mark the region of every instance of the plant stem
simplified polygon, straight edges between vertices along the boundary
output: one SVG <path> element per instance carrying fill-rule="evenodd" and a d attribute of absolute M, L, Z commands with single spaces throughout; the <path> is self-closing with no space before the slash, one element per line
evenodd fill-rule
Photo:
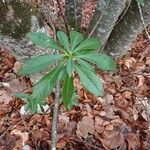
<path fill-rule="evenodd" d="M 55 104 L 53 108 L 53 114 L 52 127 L 51 142 L 51 150 L 56 150 L 57 144 L 57 129 L 58 115 L 59 102 L 60 92 L 60 83 L 59 80 L 56 86 L 56 90 L 55 94 L 56 94 L 55 100 Z"/>
<path fill-rule="evenodd" d="M 51 132 L 51 144 L 50 148 L 51 147 L 50 149 L 52 150 L 56 150 L 57 144 L 57 129 L 58 115 L 59 104 L 60 92 L 60 81 L 58 81 L 56 85 L 55 97 L 53 111 L 52 125 Z M 56 42 L 56 31 L 55 26 L 53 23 L 53 26 L 54 38 Z M 56 49 L 55 52 L 55 53 L 59 53 Z M 56 63 L 55 65 L 57 65 Z"/>

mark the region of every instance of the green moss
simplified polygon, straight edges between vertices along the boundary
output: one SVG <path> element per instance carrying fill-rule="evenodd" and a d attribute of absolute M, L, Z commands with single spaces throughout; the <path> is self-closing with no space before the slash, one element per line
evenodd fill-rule
<path fill-rule="evenodd" d="M 25 3 L 21 3 L 18 1 L 12 0 L 11 2 L 7 3 L 0 2 L 0 32 L 3 36 L 4 35 L 10 36 L 16 39 L 20 39 L 26 35 L 30 30 L 31 26 L 31 15 L 36 12 L 32 11 L 31 13 L 31 10 L 32 6 L 30 6 Z M 11 6 L 13 8 L 14 12 L 13 17 L 15 18 L 11 19 L 7 19 L 7 15 L 9 11 L 8 7 Z"/>

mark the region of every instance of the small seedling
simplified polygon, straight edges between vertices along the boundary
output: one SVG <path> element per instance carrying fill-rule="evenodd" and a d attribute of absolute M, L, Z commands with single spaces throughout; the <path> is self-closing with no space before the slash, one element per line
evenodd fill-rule
<path fill-rule="evenodd" d="M 84 88 L 97 96 L 103 96 L 104 92 L 103 86 L 101 78 L 96 76 L 96 72 L 93 65 L 97 65 L 101 69 L 107 71 L 112 71 L 116 69 L 116 64 L 114 60 L 110 57 L 104 54 L 99 54 L 96 50 L 100 49 L 101 43 L 99 38 L 95 37 L 84 39 L 84 37 L 81 33 L 74 31 L 70 31 L 70 37 L 68 38 L 66 34 L 61 31 L 57 31 L 57 38 L 58 42 L 55 41 L 50 37 L 44 33 L 34 32 L 29 34 L 30 40 L 35 44 L 42 47 L 49 48 L 50 50 L 54 49 L 60 52 L 59 54 L 49 55 L 43 55 L 32 58 L 25 63 L 20 70 L 20 75 L 29 75 L 34 73 L 38 73 L 46 69 L 50 66 L 54 68 L 36 83 L 33 88 L 33 93 L 25 97 L 28 99 L 29 104 L 28 106 L 31 111 L 35 113 L 37 109 L 37 105 L 42 105 L 47 97 L 50 95 L 56 84 L 59 80 L 62 84 L 62 88 L 61 92 L 62 97 L 62 101 L 66 109 L 71 109 L 74 104 L 76 104 L 75 101 L 76 98 L 74 85 L 73 82 L 74 74 L 78 74 L 81 82 Z M 56 67 L 54 67 L 54 62 Z"/>

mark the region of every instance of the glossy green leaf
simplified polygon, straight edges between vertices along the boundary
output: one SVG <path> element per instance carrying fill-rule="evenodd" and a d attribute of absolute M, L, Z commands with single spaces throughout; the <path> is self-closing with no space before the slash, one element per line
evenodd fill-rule
<path fill-rule="evenodd" d="M 66 70 L 69 76 L 70 78 L 72 74 L 74 69 L 74 64 L 72 59 L 69 59 L 66 66 Z"/>
<path fill-rule="evenodd" d="M 67 109 L 70 110 L 74 107 L 72 106 L 79 106 L 79 102 L 77 100 L 77 96 L 74 90 L 74 93 L 73 93 L 71 101 L 68 105 Z"/>
<path fill-rule="evenodd" d="M 84 40 L 84 36 L 80 33 L 75 31 L 71 31 L 70 33 L 71 47 L 71 51 L 73 51 L 78 45 L 79 44 Z"/>
<path fill-rule="evenodd" d="M 27 103 L 28 108 L 31 112 L 33 114 L 37 112 L 38 102 L 35 100 L 31 98 L 30 100 L 29 98 L 28 105 Z"/>
<path fill-rule="evenodd" d="M 45 33 L 39 32 L 31 32 L 30 34 L 29 32 L 29 37 L 32 42 L 37 45 L 45 48 L 54 49 L 62 51 L 64 51 L 64 49 L 59 46 L 54 40 Z"/>
<path fill-rule="evenodd" d="M 66 33 L 65 33 L 62 31 L 58 31 L 57 33 L 57 37 L 59 41 L 63 46 L 65 49 L 69 51 L 69 46 L 70 44 L 67 36 Z"/>
<path fill-rule="evenodd" d="M 46 55 L 38 56 L 34 58 L 29 59 L 22 67 L 19 72 L 22 75 L 27 75 L 40 72 L 48 68 L 50 64 L 52 64 L 64 57 L 64 55 L 62 54 L 58 54 L 54 55 Z"/>
<path fill-rule="evenodd" d="M 87 38 L 89 39 L 85 39 L 82 43 L 77 46 L 77 48 L 75 48 L 74 52 L 80 51 L 83 50 L 87 50 L 85 49 L 90 50 L 90 49 L 94 50 L 99 49 L 101 47 L 101 43 L 99 38 Z"/>
<path fill-rule="evenodd" d="M 65 81 L 66 77 L 67 75 L 68 77 L 68 74 L 66 68 L 65 66 L 64 69 L 63 67 L 59 75 L 59 79 L 57 79 L 63 82 Z"/>
<path fill-rule="evenodd" d="M 145 0 L 135 0 L 142 6 L 144 6 Z"/>
<path fill-rule="evenodd" d="M 36 101 L 41 101 L 45 100 L 45 98 L 49 96 L 54 88 L 58 79 L 59 75 L 61 71 L 62 67 L 57 67 L 59 68 L 54 68 L 51 72 L 46 75 L 40 80 L 38 80 L 40 81 L 36 83 L 33 89 L 33 91 L 32 95 L 33 99 L 36 99 Z"/>
<path fill-rule="evenodd" d="M 29 100 L 28 99 L 27 107 L 31 112 L 33 114 L 37 112 L 39 108 L 42 112 L 42 110 L 43 106 L 47 103 L 46 102 L 41 100 L 40 102 L 38 99 L 34 99 L 32 96 L 32 94 Z"/>
<path fill-rule="evenodd" d="M 77 59 L 78 63 L 81 67 L 82 68 L 87 69 L 95 73 L 95 71 L 93 67 L 86 61 L 82 59 L 78 58 Z"/>
<path fill-rule="evenodd" d="M 64 82 L 63 88 L 62 91 L 62 96 L 64 105 L 66 108 L 67 109 L 69 104 L 71 103 L 72 97 L 74 92 L 73 79 L 72 77 L 67 76 Z"/>
<path fill-rule="evenodd" d="M 110 57 L 104 54 L 101 54 L 98 53 L 94 54 L 86 55 L 78 56 L 78 57 L 86 60 L 97 65 L 100 69 L 107 71 L 112 71 L 116 70 L 116 62 Z"/>
<path fill-rule="evenodd" d="M 88 49 L 84 50 L 76 52 L 75 53 L 76 56 L 89 54 L 93 54 L 93 49 Z"/>
<path fill-rule="evenodd" d="M 14 96 L 21 99 L 23 99 L 21 98 L 30 99 L 30 95 L 28 94 L 20 93 L 16 93 Z"/>
<path fill-rule="evenodd" d="M 103 96 L 104 92 L 103 85 L 101 79 L 97 77 L 94 73 L 87 69 L 84 69 L 78 66 L 78 68 L 76 65 L 76 70 L 80 78 L 81 82 L 86 89 L 90 92 L 96 95 L 97 96 Z"/>

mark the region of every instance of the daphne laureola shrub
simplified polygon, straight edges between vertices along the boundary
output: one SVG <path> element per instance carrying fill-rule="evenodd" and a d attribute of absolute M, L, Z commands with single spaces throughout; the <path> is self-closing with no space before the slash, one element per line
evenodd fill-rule
<path fill-rule="evenodd" d="M 28 75 L 40 72 L 50 67 L 50 71 L 37 82 L 33 87 L 33 91 L 31 95 L 20 93 L 16 94 L 17 97 L 22 98 L 26 98 L 28 102 L 28 107 L 34 114 L 37 110 L 37 106 L 39 105 L 41 106 L 45 104 L 45 99 L 49 96 L 59 80 L 62 86 L 61 91 L 61 98 L 64 105 L 66 109 L 71 109 L 75 103 L 76 95 L 74 86 L 73 82 L 74 74 L 78 74 L 78 75 L 83 86 L 86 90 L 98 96 L 103 96 L 104 92 L 103 86 L 101 78 L 96 76 L 96 72 L 94 67 L 96 66 L 105 71 L 112 71 L 116 69 L 116 64 L 114 60 L 110 57 L 104 54 L 95 51 L 101 48 L 101 43 L 99 38 L 93 37 L 85 39 L 81 33 L 75 31 L 71 31 L 69 37 L 62 31 L 57 31 L 57 42 L 55 41 L 45 33 L 35 32 L 29 34 L 30 40 L 35 44 L 39 46 L 47 48 L 51 50 L 54 49 L 60 53 L 51 55 L 45 54 L 47 55 L 42 55 L 32 58 L 25 63 L 21 68 L 19 72 L 22 75 Z"/>

